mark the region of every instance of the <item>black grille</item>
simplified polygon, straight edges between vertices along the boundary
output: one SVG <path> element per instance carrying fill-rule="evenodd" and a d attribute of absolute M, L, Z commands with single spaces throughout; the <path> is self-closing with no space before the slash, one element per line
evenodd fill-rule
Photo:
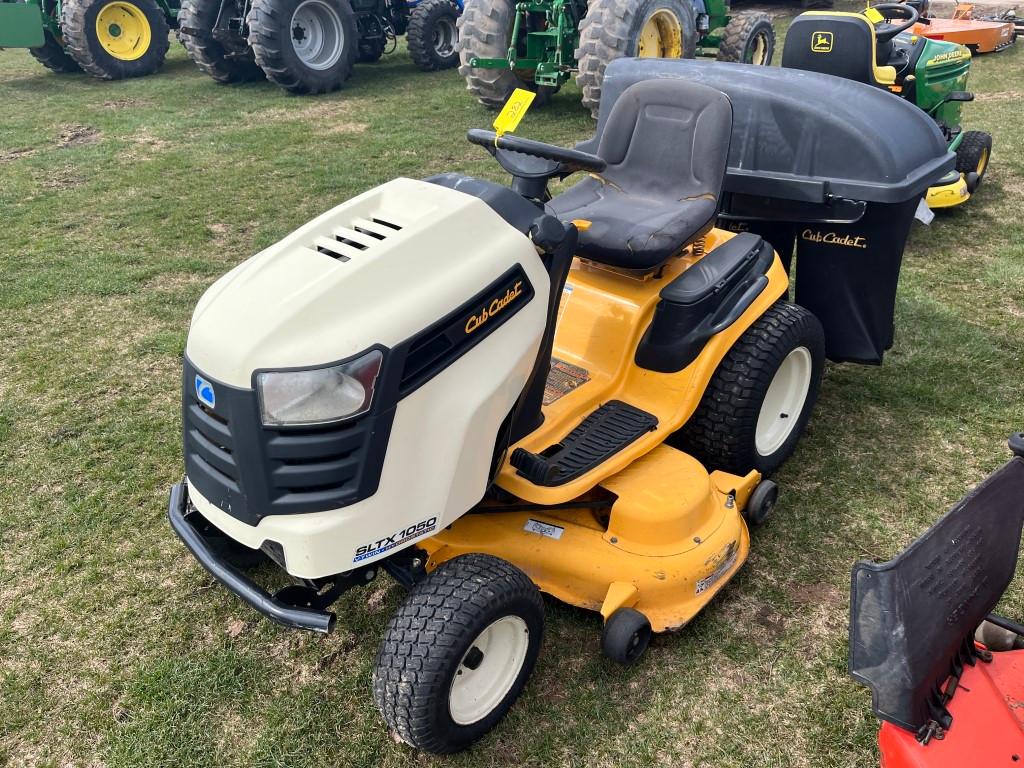
<path fill-rule="evenodd" d="M 255 391 L 211 382 L 216 395 L 215 408 L 199 402 L 195 392 L 196 370 L 186 358 L 184 369 L 183 404 L 183 436 L 186 473 L 201 495 L 230 515 L 253 525 L 267 515 L 324 511 L 354 503 L 375 493 L 394 409 L 377 408 L 354 421 L 314 428 L 278 429 L 262 427 Z"/>

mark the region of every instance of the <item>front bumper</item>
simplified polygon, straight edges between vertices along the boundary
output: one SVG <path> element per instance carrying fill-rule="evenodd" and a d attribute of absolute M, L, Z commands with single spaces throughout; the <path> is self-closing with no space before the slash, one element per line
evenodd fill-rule
<path fill-rule="evenodd" d="M 172 529 L 199 562 L 216 580 L 257 611 L 273 621 L 288 627 L 326 634 L 333 630 L 336 618 L 334 613 L 319 608 L 296 605 L 282 598 L 282 593 L 272 595 L 254 582 L 228 561 L 227 557 L 218 551 L 208 535 L 204 534 L 195 524 L 196 513 L 190 510 L 187 484 L 183 481 L 171 487 L 169 498 L 168 516 Z"/>
<path fill-rule="evenodd" d="M 967 182 L 961 173 L 956 180 L 951 182 L 938 184 L 928 189 L 926 197 L 926 203 L 931 209 L 948 208 L 965 203 L 971 197 Z"/>

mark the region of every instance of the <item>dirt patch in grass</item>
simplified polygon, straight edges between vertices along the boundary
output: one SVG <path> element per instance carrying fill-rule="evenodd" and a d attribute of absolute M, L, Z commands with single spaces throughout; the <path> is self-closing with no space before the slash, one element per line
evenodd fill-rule
<path fill-rule="evenodd" d="M 17 148 L 8 151 L 0 152 L 0 162 L 8 162 L 25 157 L 29 157 L 36 154 L 36 150 L 31 148 Z"/>
<path fill-rule="evenodd" d="M 75 171 L 73 167 L 66 165 L 36 174 L 37 182 L 40 188 L 52 191 L 70 189 L 83 185 L 87 180 Z"/>
<path fill-rule="evenodd" d="M 78 124 L 63 125 L 57 139 L 56 144 L 58 148 L 67 148 L 85 145 L 94 144 L 100 141 L 101 136 L 101 132 L 97 129 Z"/>
<path fill-rule="evenodd" d="M 979 93 L 975 94 L 975 99 L 980 102 L 995 101 L 1002 101 L 1011 100 L 1018 102 L 1024 99 L 1024 91 L 1011 90 L 1009 91 L 1003 91 L 984 93 Z"/>

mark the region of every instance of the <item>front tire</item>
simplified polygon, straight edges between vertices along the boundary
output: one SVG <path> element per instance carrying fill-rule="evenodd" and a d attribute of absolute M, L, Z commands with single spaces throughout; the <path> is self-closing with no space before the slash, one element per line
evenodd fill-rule
<path fill-rule="evenodd" d="M 61 24 L 66 50 L 83 70 L 101 79 L 114 80 L 144 76 L 154 73 L 162 67 L 169 47 L 169 26 L 164 12 L 154 0 L 64 0 L 61 12 Z"/>
<path fill-rule="evenodd" d="M 404 742 L 425 751 L 441 754 L 462 750 L 497 724 L 519 696 L 538 658 L 543 632 L 543 604 L 538 590 L 525 573 L 506 561 L 485 554 L 467 554 L 446 562 L 416 584 L 389 622 L 377 656 L 373 678 L 374 698 L 387 724 Z"/>
<path fill-rule="evenodd" d="M 580 26 L 579 46 L 575 53 L 578 65 L 576 81 L 582 92 L 582 102 L 596 120 L 601 96 L 601 86 L 606 67 L 613 60 L 624 57 L 695 58 L 697 37 L 693 6 L 686 0 L 592 0 Z"/>
<path fill-rule="evenodd" d="M 500 109 L 516 88 L 533 89 L 533 85 L 522 78 L 516 72 L 506 68 L 496 69 L 471 68 L 468 63 L 475 58 L 504 58 L 508 55 L 509 43 L 514 23 L 515 6 L 513 0 L 467 0 L 457 24 L 459 39 L 459 73 L 466 81 L 467 90 L 483 105 L 492 109 Z"/>
<path fill-rule="evenodd" d="M 348 0 L 254 0 L 248 15 L 249 39 L 257 62 L 270 80 L 291 93 L 300 94 L 318 94 L 338 90 L 351 75 L 359 48 L 359 35 L 353 10 Z"/>
<path fill-rule="evenodd" d="M 770 16 L 765 13 L 750 12 L 734 15 L 726 27 L 717 55 L 717 61 L 734 62 L 770 66 L 774 53 L 776 38 Z"/>
<path fill-rule="evenodd" d="M 449 0 L 424 0 L 413 9 L 406 34 L 409 54 L 416 66 L 423 71 L 435 71 L 453 68 L 459 64 L 459 55 L 458 8 Z"/>
<path fill-rule="evenodd" d="M 797 305 L 780 302 L 770 308 L 748 328 L 725 356 L 713 375 L 695 412 L 673 439 L 674 443 L 703 462 L 706 467 L 743 475 L 754 468 L 768 477 L 792 454 L 809 419 L 820 388 L 825 358 L 825 340 L 821 324 L 809 311 Z"/>
<path fill-rule="evenodd" d="M 62 74 L 80 72 L 81 68 L 74 59 L 48 30 L 44 30 L 44 45 L 29 49 L 30 54 L 42 65 L 54 72 Z"/>
<path fill-rule="evenodd" d="M 229 50 L 212 36 L 222 4 L 221 0 L 183 0 L 179 14 L 180 28 L 190 30 L 190 34 L 178 33 L 182 44 L 197 67 L 218 82 L 226 84 L 260 80 L 264 79 L 264 73 L 257 64 L 251 48 L 241 35 L 237 36 L 237 50 Z"/>
<path fill-rule="evenodd" d="M 956 170 L 964 174 L 968 181 L 969 192 L 973 193 L 981 183 L 989 165 L 992 147 L 992 136 L 986 132 L 980 131 L 967 131 L 956 151 Z"/>

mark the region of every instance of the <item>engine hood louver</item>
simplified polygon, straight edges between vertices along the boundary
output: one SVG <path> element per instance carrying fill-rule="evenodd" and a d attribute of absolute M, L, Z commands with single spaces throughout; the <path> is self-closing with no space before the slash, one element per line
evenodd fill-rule
<path fill-rule="evenodd" d="M 348 227 L 337 227 L 332 232 L 332 236 L 320 236 L 315 239 L 313 245 L 315 250 L 342 262 L 347 262 L 367 251 L 372 250 L 374 246 L 404 228 L 397 223 L 376 217 L 368 219 L 358 217 L 353 219 Z"/>

